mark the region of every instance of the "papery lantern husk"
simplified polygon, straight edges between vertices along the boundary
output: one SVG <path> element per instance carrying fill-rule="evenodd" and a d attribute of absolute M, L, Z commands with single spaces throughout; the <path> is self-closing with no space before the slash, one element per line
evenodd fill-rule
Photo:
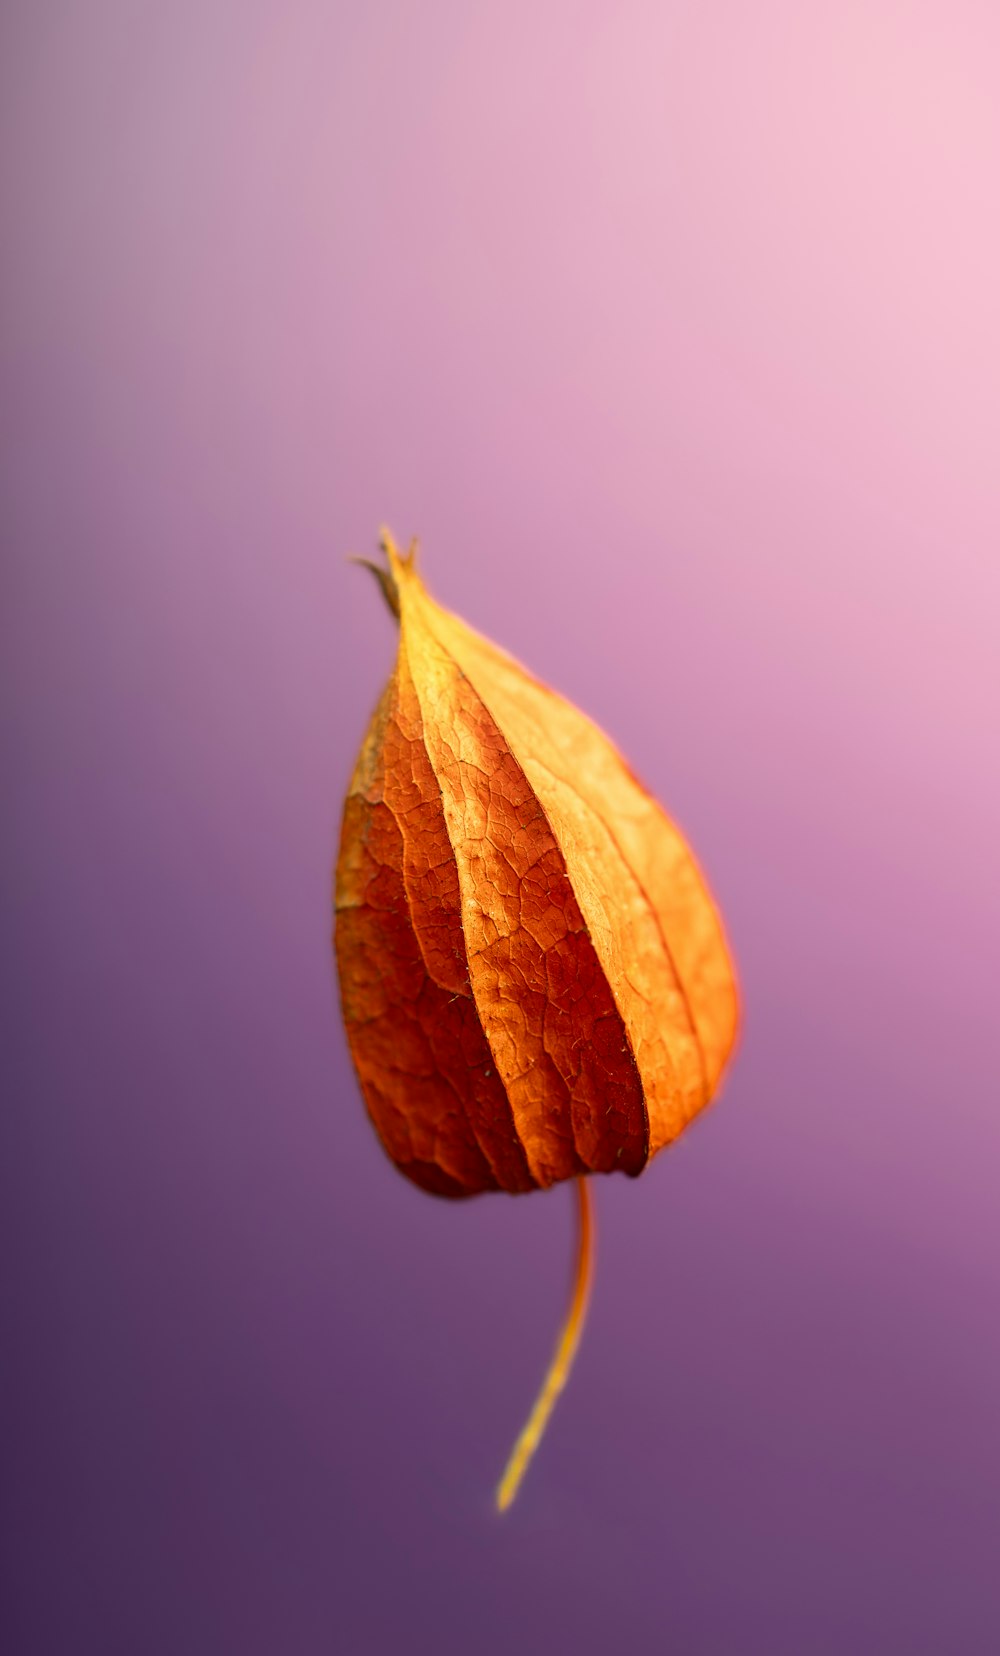
<path fill-rule="evenodd" d="M 618 1171 L 636 1176 L 703 1109 L 716 1091 L 735 1039 L 738 1009 L 734 971 L 717 909 L 682 833 L 632 773 L 608 737 L 576 708 L 426 594 L 411 552 L 403 557 L 385 534 L 386 567 L 371 565 L 400 624 L 397 661 L 365 737 L 346 800 L 336 878 L 336 947 L 345 1030 L 368 1111 L 387 1154 L 409 1179 L 441 1197 L 465 1197 L 488 1191 L 526 1192 L 576 1178 L 580 1204 L 579 1251 L 573 1300 L 547 1380 L 497 1493 L 501 1508 L 509 1503 L 572 1361 L 588 1297 L 593 1229 L 585 1176 Z"/>
<path fill-rule="evenodd" d="M 367 1107 L 385 1150 L 404 1174 L 436 1195 L 460 1197 L 494 1189 L 519 1193 L 590 1173 L 637 1173 L 705 1107 L 718 1086 L 736 1031 L 737 999 L 732 964 L 716 908 L 685 838 L 590 719 L 428 596 L 410 556 L 401 556 L 387 536 L 388 569 L 379 572 L 400 622 L 396 665 L 367 732 L 346 802 L 336 881 L 336 945 L 345 1028 Z"/>

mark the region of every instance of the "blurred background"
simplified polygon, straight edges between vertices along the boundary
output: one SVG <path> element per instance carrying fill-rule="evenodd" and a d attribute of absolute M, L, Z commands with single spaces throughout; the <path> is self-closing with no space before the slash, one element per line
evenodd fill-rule
<path fill-rule="evenodd" d="M 405 4 L 338 0 L 7 0 L 0 26 L 5 969 L 4 1619 L 10 1656 L 58 1653 L 672 1652 L 680 1656 L 992 1653 L 1000 1648 L 1000 1386 L 997 1019 L 1000 431 L 1000 13 L 978 0 Z M 742 976 L 745 1037 L 720 1101 L 638 1181 L 602 1180 L 596 1298 L 577 1370 L 515 1508 L 499 1521 L 491 1490 L 547 1360 L 564 1300 L 571 1241 L 571 1192 L 450 1204 L 421 1195 L 389 1167 L 367 1123 L 340 1032 L 330 948 L 330 874 L 346 780 L 394 651 L 392 619 L 347 552 L 371 553 L 380 522 L 421 538 L 430 589 L 603 723 L 690 835 L 723 909 Z"/>

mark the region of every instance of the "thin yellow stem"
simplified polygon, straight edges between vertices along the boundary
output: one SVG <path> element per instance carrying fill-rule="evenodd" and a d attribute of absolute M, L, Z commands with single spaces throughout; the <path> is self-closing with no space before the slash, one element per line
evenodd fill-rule
<path fill-rule="evenodd" d="M 513 1502 L 525 1473 L 542 1436 L 557 1398 L 568 1380 L 583 1329 L 592 1285 L 594 1249 L 594 1225 L 592 1204 L 587 1179 L 580 1176 L 576 1181 L 578 1201 L 578 1240 L 571 1301 L 550 1366 L 528 1419 L 514 1446 L 496 1493 L 497 1509 L 502 1512 Z"/>

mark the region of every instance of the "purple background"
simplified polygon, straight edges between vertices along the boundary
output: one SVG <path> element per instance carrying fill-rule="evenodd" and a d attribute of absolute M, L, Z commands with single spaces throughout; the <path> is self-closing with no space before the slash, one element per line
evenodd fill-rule
<path fill-rule="evenodd" d="M 5 1200 L 5 1652 L 66 1653 L 678 1652 L 678 1656 L 992 1653 L 1000 1648 L 1000 1387 L 997 1019 L 1000 312 L 1000 14 L 992 0 L 570 4 L 21 1 L 3 6 L 0 135 L 6 275 L 2 323 L 5 777 Z M 379 521 L 421 536 L 431 589 L 598 717 L 690 833 L 726 914 L 745 989 L 745 1038 L 721 1102 L 638 1182 L 601 1182 L 598 1288 L 579 1366 L 516 1508 L 499 1522 L 490 1492 L 548 1355 L 565 1293 L 569 1194 L 453 1205 L 423 1197 L 388 1167 L 364 1117 L 338 1026 L 329 943 L 329 872 L 348 771 L 393 652 L 392 622 L 346 551 L 370 551 Z"/>

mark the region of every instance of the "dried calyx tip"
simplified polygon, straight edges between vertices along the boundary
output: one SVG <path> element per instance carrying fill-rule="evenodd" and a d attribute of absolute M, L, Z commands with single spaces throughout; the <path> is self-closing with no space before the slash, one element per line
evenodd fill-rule
<path fill-rule="evenodd" d="M 366 568 L 374 575 L 390 610 L 398 619 L 400 615 L 398 576 L 401 571 L 415 569 L 419 544 L 416 538 L 412 538 L 406 554 L 401 553 L 390 530 L 383 526 L 379 534 L 379 546 L 387 561 L 387 567 L 361 556 L 351 556 L 349 560 Z"/>

